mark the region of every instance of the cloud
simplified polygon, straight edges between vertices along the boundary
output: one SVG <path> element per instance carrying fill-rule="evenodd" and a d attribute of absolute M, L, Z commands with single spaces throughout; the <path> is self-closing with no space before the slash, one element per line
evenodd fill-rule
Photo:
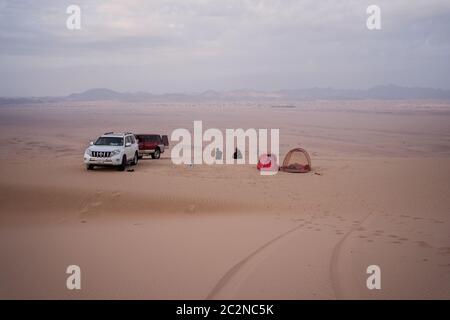
<path fill-rule="evenodd" d="M 450 44 L 450 2 L 442 0 L 422 1 L 418 0 L 376 1 L 382 11 L 382 31 L 368 31 L 365 26 L 367 6 L 373 1 L 253 0 L 156 0 L 62 1 L 10 1 L 2 0 L 0 6 L 0 83 L 5 85 L 0 94 L 27 92 L 50 94 L 60 94 L 89 88 L 95 84 L 120 90 L 175 91 L 188 91 L 210 89 L 232 89 L 238 87 L 265 89 L 291 88 L 312 86 L 365 87 L 380 83 L 396 83 L 406 85 L 425 85 L 448 88 Z M 72 31 L 65 29 L 66 7 L 70 4 L 78 4 L 82 10 L 82 31 Z M 39 83 L 39 92 L 33 89 L 38 74 L 51 76 L 47 87 Z M 71 71 L 71 81 L 64 79 L 62 70 Z M 19 78 L 27 73 L 35 74 L 25 81 Z M 85 71 L 98 70 L 86 79 Z M 16 80 L 12 84 L 5 78 L 6 74 Z M 111 73 L 118 76 L 111 79 Z"/>

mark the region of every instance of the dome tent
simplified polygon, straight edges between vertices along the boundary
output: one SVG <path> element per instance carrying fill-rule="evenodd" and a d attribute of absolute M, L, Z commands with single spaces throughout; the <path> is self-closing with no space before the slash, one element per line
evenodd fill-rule
<path fill-rule="evenodd" d="M 281 170 L 285 172 L 296 173 L 305 173 L 311 171 L 311 160 L 309 154 L 304 149 L 300 148 L 296 148 L 289 151 L 284 158 Z"/>

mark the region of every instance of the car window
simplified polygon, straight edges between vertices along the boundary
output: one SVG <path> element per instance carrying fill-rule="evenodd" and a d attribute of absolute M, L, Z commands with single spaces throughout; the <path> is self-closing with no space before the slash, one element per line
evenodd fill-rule
<path fill-rule="evenodd" d="M 157 135 L 140 135 L 135 137 L 141 142 L 154 143 L 161 143 L 161 137 Z"/>
<path fill-rule="evenodd" d="M 115 137 L 101 137 L 96 140 L 95 145 L 102 146 L 123 146 L 123 138 Z"/>
<path fill-rule="evenodd" d="M 126 136 L 125 140 L 126 142 L 127 143 L 131 143 L 131 139 L 130 136 Z"/>
<path fill-rule="evenodd" d="M 131 141 L 134 145 L 136 141 L 134 136 L 130 136 Z"/>

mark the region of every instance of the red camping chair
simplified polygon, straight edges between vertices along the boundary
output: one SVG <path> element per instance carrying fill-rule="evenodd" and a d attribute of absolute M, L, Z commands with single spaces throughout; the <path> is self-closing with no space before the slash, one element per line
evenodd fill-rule
<path fill-rule="evenodd" d="M 276 156 L 271 154 L 264 154 L 259 157 L 259 160 L 257 164 L 257 169 L 261 171 L 276 171 L 278 170 L 278 166 Z"/>

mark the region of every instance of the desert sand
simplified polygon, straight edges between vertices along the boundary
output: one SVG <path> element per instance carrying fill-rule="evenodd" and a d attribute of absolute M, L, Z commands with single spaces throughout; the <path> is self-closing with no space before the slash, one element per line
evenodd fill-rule
<path fill-rule="evenodd" d="M 279 103 L 294 108 L 274 108 L 273 103 L 135 104 L 114 102 L 38 104 L 0 108 L 0 298 L 63 299 L 339 299 L 450 299 L 450 103 L 435 101 L 315 101 Z M 176 128 L 192 128 L 194 120 L 202 120 L 205 128 L 280 128 L 281 157 L 293 147 L 304 147 L 312 157 L 313 172 L 305 174 L 280 173 L 274 176 L 261 176 L 253 165 L 198 165 L 191 167 L 175 165 L 170 161 L 170 148 L 160 160 L 142 159 L 133 172 L 119 172 L 113 169 L 86 170 L 82 162 L 83 153 L 89 142 L 106 131 L 125 131 L 170 134 Z M 73 264 L 81 266 L 82 290 L 66 290 L 66 267 Z M 368 290 L 366 268 L 373 264 L 381 267 L 381 290 Z"/>

